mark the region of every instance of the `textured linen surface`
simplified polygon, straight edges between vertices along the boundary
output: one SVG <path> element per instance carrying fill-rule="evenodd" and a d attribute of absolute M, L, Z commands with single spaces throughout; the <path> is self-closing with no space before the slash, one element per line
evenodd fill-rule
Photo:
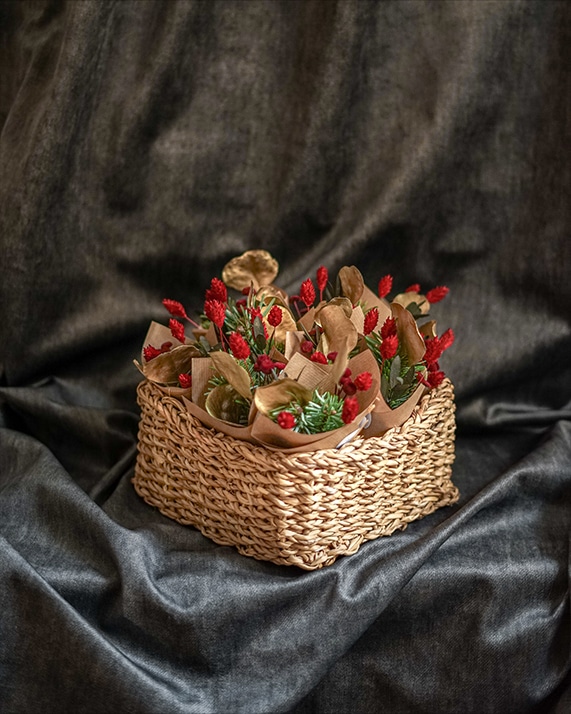
<path fill-rule="evenodd" d="M 571 3 L 550 1 L 182 1 L 0 2 L 0 272 L 0 711 L 7 714 L 132 712 L 139 714 L 514 713 L 571 711 L 569 579 L 571 500 Z M 252 560 L 160 515 L 135 495 L 132 485 L 138 415 L 134 394 L 139 375 L 132 365 L 151 319 L 167 322 L 160 301 L 165 296 L 199 308 L 209 281 L 231 257 L 248 248 L 268 248 L 282 264 L 278 284 L 292 292 L 319 266 L 358 265 L 371 288 L 385 273 L 395 274 L 399 287 L 449 285 L 452 294 L 432 311 L 441 331 L 452 326 L 458 339 L 441 364 L 456 386 L 458 409 L 457 457 L 453 474 L 461 500 L 314 573 Z"/>

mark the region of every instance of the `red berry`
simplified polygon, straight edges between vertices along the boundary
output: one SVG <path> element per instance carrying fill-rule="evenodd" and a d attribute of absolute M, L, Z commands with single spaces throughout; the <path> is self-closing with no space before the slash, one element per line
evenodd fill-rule
<path fill-rule="evenodd" d="M 296 422 L 294 415 L 287 411 L 283 411 L 278 414 L 277 418 L 277 422 L 279 426 L 283 429 L 291 429 L 295 426 Z"/>
<path fill-rule="evenodd" d="M 192 384 L 192 376 L 189 374 L 179 374 L 178 379 L 180 386 L 186 389 L 191 388 Z"/>

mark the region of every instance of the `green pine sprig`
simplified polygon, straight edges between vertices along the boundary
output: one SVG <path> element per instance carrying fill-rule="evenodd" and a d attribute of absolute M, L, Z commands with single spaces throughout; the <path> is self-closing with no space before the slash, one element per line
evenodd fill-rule
<path fill-rule="evenodd" d="M 280 413 L 284 411 L 291 413 L 296 418 L 296 424 L 293 428 L 294 432 L 305 434 L 318 434 L 336 429 L 344 425 L 342 417 L 343 405 L 344 400 L 338 395 L 327 392 L 320 394 L 316 389 L 309 402 L 304 406 L 296 401 L 270 411 L 270 418 L 275 421 Z"/>

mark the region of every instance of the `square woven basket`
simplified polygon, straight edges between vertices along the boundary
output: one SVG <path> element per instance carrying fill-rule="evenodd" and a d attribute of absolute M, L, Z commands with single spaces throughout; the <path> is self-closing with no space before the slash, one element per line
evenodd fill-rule
<path fill-rule="evenodd" d="M 339 555 L 354 554 L 364 541 L 386 535 L 458 499 L 459 493 L 451 481 L 455 433 L 453 386 L 448 379 L 426 394 L 402 426 L 390 429 L 381 437 L 360 437 L 338 449 L 288 454 L 243 442 L 209 428 L 187 412 L 180 400 L 167 396 L 148 380 L 138 386 L 138 401 L 141 408 L 137 461 L 133 481 L 137 493 L 148 503 L 179 523 L 194 526 L 217 544 L 235 546 L 241 554 L 262 560 L 313 570 L 333 563 Z"/>

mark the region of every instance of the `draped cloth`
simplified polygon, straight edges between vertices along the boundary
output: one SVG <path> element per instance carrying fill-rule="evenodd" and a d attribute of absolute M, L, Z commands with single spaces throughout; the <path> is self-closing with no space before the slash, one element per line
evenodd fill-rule
<path fill-rule="evenodd" d="M 547 0 L 425 1 L 312 0 L 226 1 L 42 0 L 0 3 L 0 710 L 6 714 L 134 712 L 144 714 L 502 713 L 571 712 L 569 576 L 571 497 L 571 3 Z M 319 266 L 357 265 L 369 286 L 391 273 L 397 287 L 447 285 L 451 294 L 432 310 L 440 332 L 452 326 L 457 340 L 440 363 L 456 387 L 458 430 L 453 479 L 461 493 L 460 501 L 313 573 L 246 558 L 163 516 L 138 498 L 132 486 L 138 422 L 136 358 L 150 320 L 168 321 L 160 299 L 168 297 L 200 310 L 208 283 L 231 257 L 251 248 L 265 248 L 281 263 L 277 283 L 292 293 Z"/>

